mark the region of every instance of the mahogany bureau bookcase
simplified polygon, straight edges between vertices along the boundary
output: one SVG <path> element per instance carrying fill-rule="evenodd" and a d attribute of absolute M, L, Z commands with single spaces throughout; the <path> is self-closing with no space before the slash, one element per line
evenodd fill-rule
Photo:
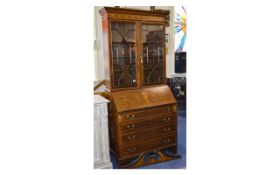
<path fill-rule="evenodd" d="M 180 157 L 177 153 L 177 103 L 166 83 L 165 28 L 169 20 L 169 11 L 163 10 L 158 10 L 150 11 L 108 7 L 105 7 L 98 12 L 102 15 L 103 44 L 105 68 L 105 85 L 107 92 L 107 97 L 111 102 L 109 106 L 109 126 L 110 148 L 118 162 L 119 168 L 132 168 L 175 159 Z"/>

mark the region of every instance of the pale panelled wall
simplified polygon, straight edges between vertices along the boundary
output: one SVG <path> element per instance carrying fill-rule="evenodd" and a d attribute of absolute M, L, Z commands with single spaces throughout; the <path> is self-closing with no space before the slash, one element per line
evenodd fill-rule
<path fill-rule="evenodd" d="M 95 66 L 94 64 L 95 69 L 94 74 L 95 72 L 95 80 L 102 80 L 105 78 L 104 63 L 103 49 L 102 30 L 102 19 L 99 13 L 98 14 L 98 10 L 102 8 L 102 6 L 95 6 L 94 9 L 94 30 L 95 28 L 94 35 L 94 60 Z M 173 73 L 174 75 L 174 54 L 175 50 L 174 46 L 175 46 L 174 40 L 175 38 L 174 33 L 175 35 L 173 23 L 174 25 L 174 7 L 168 6 L 157 6 L 154 8 L 159 9 L 170 10 L 170 26 L 166 28 L 166 32 L 168 33 L 168 53 L 166 59 L 166 76 L 170 78 Z M 141 9 L 145 10 L 149 10 L 151 8 L 148 6 L 141 6 L 143 7 L 137 6 L 127 6 L 127 8 Z"/>
<path fill-rule="evenodd" d="M 167 26 L 168 35 L 169 33 L 168 44 L 168 52 L 166 62 L 166 77 L 171 78 L 172 76 L 175 72 L 175 36 L 174 19 L 174 6 L 170 6 L 172 7 L 169 7 L 170 13 L 170 24 L 168 28 Z"/>
<path fill-rule="evenodd" d="M 103 47 L 102 28 L 102 20 L 101 16 L 98 11 L 100 11 L 98 10 L 104 7 L 96 6 L 95 7 L 95 13 L 94 11 L 95 19 L 95 23 L 94 30 L 95 28 L 94 34 L 95 32 L 94 43 L 94 60 L 95 66 L 94 64 L 95 70 L 95 80 L 103 80 L 105 77 L 104 62 Z"/>

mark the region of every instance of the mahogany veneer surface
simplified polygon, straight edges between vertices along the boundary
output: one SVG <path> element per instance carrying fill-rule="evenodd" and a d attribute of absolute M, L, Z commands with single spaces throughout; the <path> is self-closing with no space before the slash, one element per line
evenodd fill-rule
<path fill-rule="evenodd" d="M 138 109 L 156 106 L 172 104 L 176 104 L 177 103 L 170 90 L 168 86 L 166 85 L 160 85 L 162 86 L 157 86 L 153 87 L 138 89 L 134 90 L 126 91 L 113 92 L 112 95 L 117 111 L 119 112 Z"/>

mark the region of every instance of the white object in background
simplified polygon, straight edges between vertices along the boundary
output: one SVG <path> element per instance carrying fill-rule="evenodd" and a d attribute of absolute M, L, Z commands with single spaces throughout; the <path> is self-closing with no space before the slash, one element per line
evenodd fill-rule
<path fill-rule="evenodd" d="M 171 78 L 180 77 L 187 77 L 187 73 L 173 73 L 175 74 L 171 74 Z"/>
<path fill-rule="evenodd" d="M 109 136 L 108 133 L 108 109 L 107 105 L 110 101 L 108 100 L 103 97 L 99 95 L 94 95 L 94 168 L 97 169 L 110 169 L 112 168 L 112 164 L 110 160 Z"/>

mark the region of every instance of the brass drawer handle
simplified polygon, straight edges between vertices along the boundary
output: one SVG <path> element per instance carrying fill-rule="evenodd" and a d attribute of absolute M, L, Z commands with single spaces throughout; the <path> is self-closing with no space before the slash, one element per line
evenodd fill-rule
<path fill-rule="evenodd" d="M 132 125 L 127 125 L 126 128 L 129 129 L 134 129 L 135 128 L 135 124 L 130 124 Z"/>
<path fill-rule="evenodd" d="M 169 121 L 172 119 L 170 117 L 167 117 L 163 118 L 163 120 L 164 122 Z"/>
<path fill-rule="evenodd" d="M 164 107 L 163 112 L 171 112 L 171 111 L 169 107 L 165 108 Z"/>
<path fill-rule="evenodd" d="M 163 131 L 170 131 L 171 128 L 167 127 L 169 128 L 163 128 Z"/>
<path fill-rule="evenodd" d="M 136 136 L 134 135 L 126 137 L 130 140 L 135 140 Z"/>
<path fill-rule="evenodd" d="M 132 115 L 127 115 L 126 118 L 129 119 L 134 119 L 135 118 L 134 114 L 130 114 Z"/>
<path fill-rule="evenodd" d="M 164 142 L 166 144 L 170 143 L 171 140 L 169 139 L 165 139 Z"/>
<path fill-rule="evenodd" d="M 128 147 L 128 152 L 131 153 L 136 151 L 136 148 L 134 147 L 130 147 L 129 149 Z"/>

